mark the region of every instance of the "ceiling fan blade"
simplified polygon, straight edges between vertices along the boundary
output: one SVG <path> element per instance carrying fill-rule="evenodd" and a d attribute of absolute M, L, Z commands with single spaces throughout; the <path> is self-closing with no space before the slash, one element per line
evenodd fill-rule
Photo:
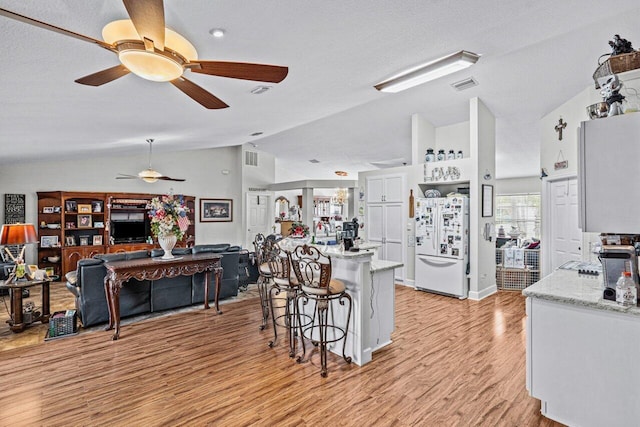
<path fill-rule="evenodd" d="M 16 13 L 5 9 L 0 8 L 0 15 L 25 23 L 75 38 L 84 41 L 96 44 L 105 49 L 116 52 L 115 47 L 103 41 L 96 39 L 77 33 L 28 17 Z"/>
<path fill-rule="evenodd" d="M 172 84 L 188 96 L 208 109 L 218 109 L 227 108 L 228 105 L 212 94 L 184 77 L 180 77 L 171 81 Z"/>
<path fill-rule="evenodd" d="M 288 74 L 288 67 L 277 66 L 273 65 L 236 62 L 214 61 L 204 61 L 196 60 L 189 67 L 193 72 L 224 77 L 265 82 L 278 83 L 282 81 Z"/>
<path fill-rule="evenodd" d="M 137 176 L 130 175 L 118 174 L 121 176 L 117 176 L 116 179 L 139 179 L 139 177 Z"/>
<path fill-rule="evenodd" d="M 93 86 L 99 86 L 108 83 L 125 75 L 129 73 L 129 70 L 123 65 L 122 64 L 91 74 L 75 80 L 76 83 Z"/>
<path fill-rule="evenodd" d="M 132 21 L 138 33 L 143 40 L 146 38 L 153 41 L 153 43 L 158 50 L 164 50 L 165 36 L 165 24 L 163 0 L 122 0 Z"/>
<path fill-rule="evenodd" d="M 186 180 L 184 179 L 177 178 L 173 178 L 166 176 L 161 176 L 156 179 L 168 181 L 184 182 Z"/>

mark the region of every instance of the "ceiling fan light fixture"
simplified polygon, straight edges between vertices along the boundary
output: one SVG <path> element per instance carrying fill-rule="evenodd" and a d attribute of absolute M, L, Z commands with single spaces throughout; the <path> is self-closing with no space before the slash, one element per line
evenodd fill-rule
<path fill-rule="evenodd" d="M 166 82 L 176 79 L 182 75 L 184 70 L 181 64 L 169 57 L 153 52 L 137 49 L 124 49 L 119 51 L 118 56 L 122 64 L 133 73 L 145 79 L 157 82 Z"/>
<path fill-rule="evenodd" d="M 118 57 L 122 64 L 131 72 L 145 79 L 158 82 L 165 82 L 174 80 L 183 74 L 185 62 L 197 59 L 197 52 L 191 43 L 179 34 L 165 27 L 165 47 L 164 51 L 156 49 L 147 50 L 139 36 L 131 20 L 118 20 L 107 24 L 102 31 L 105 42 L 115 45 L 118 50 Z"/>
<path fill-rule="evenodd" d="M 396 93 L 427 82 L 461 70 L 469 67 L 477 62 L 480 56 L 474 53 L 463 50 L 402 72 L 374 86 L 378 90 L 383 92 Z"/>
<path fill-rule="evenodd" d="M 152 169 L 148 169 L 142 171 L 138 173 L 138 176 L 144 181 L 148 183 L 153 183 L 157 181 L 161 176 L 162 178 L 162 174 Z"/>

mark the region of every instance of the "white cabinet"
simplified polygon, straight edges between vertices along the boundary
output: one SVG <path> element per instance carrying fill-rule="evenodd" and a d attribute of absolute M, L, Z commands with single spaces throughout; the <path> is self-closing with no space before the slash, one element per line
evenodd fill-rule
<path fill-rule="evenodd" d="M 640 419 L 640 371 L 637 365 L 640 358 L 640 317 L 630 313 L 623 313 L 528 297 L 526 301 L 527 322 L 526 385 L 532 397 L 541 400 L 541 413 L 547 417 L 567 425 L 588 427 L 609 426 L 637 426 Z"/>
<path fill-rule="evenodd" d="M 389 175 L 370 177 L 366 179 L 366 196 L 367 203 L 382 202 L 402 202 L 403 200 L 405 181 L 405 176 L 399 174 Z"/>
<path fill-rule="evenodd" d="M 634 113 L 595 120 L 582 122 L 580 130 L 579 157 L 580 212 L 583 232 L 640 233 L 640 222 L 637 217 L 640 197 L 640 188 L 637 184 L 640 174 L 637 169 L 640 164 L 640 114 Z"/>
<path fill-rule="evenodd" d="M 378 176 L 366 178 L 367 187 L 366 192 L 367 199 L 365 225 L 367 229 L 367 240 L 381 245 L 378 251 L 378 258 L 395 262 L 405 263 L 406 254 L 405 225 L 408 220 L 408 210 L 406 206 L 404 194 L 409 192 L 405 189 L 407 176 L 398 174 Z M 404 268 L 396 268 L 395 273 L 395 280 L 404 281 Z"/>

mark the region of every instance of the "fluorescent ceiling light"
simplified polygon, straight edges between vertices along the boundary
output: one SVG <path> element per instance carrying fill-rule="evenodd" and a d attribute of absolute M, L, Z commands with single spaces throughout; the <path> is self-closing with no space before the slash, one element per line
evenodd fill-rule
<path fill-rule="evenodd" d="M 466 68 L 476 63 L 480 55 L 465 51 L 461 51 L 402 72 L 374 86 L 378 91 L 394 93 L 413 87 L 444 76 Z"/>

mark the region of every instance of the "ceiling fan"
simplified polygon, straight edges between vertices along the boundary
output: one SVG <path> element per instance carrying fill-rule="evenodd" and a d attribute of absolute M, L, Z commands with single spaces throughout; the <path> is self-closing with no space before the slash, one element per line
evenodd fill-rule
<path fill-rule="evenodd" d="M 183 75 L 186 70 L 198 73 L 231 78 L 276 83 L 280 82 L 288 75 L 288 68 L 280 66 L 237 62 L 213 61 L 198 60 L 195 48 L 189 41 L 179 34 L 165 27 L 163 0 L 122 0 L 130 19 L 114 21 L 104 27 L 102 33 L 104 41 L 77 33 L 0 8 L 0 15 L 19 21 L 95 44 L 118 55 L 121 64 L 77 79 L 75 82 L 86 85 L 99 86 L 117 79 L 131 72 L 145 79 L 160 82 L 169 82 L 188 96 L 208 109 L 228 108 L 227 104 L 209 92 L 187 79 Z"/>
<path fill-rule="evenodd" d="M 122 174 L 121 172 L 115 179 L 141 179 L 146 182 L 151 183 L 155 182 L 159 180 L 184 182 L 186 179 L 173 178 L 165 176 L 158 172 L 153 169 L 151 164 L 152 154 L 152 145 L 155 139 L 147 139 L 146 141 L 149 145 L 149 167 L 146 169 L 141 171 L 136 175 Z"/>

